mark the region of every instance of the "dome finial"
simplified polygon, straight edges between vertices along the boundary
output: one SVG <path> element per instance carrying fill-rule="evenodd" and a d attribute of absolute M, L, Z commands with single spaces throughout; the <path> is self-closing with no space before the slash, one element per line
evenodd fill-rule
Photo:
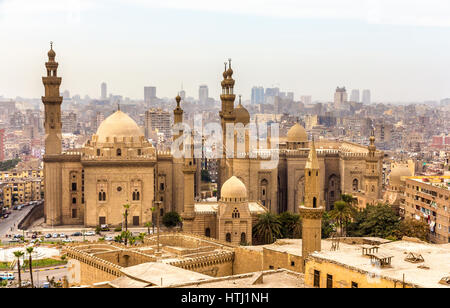
<path fill-rule="evenodd" d="M 51 51 L 53 48 L 52 47 L 53 45 L 53 41 L 50 41 Z"/>
<path fill-rule="evenodd" d="M 118 111 L 120 111 L 120 101 L 118 104 Z"/>
<path fill-rule="evenodd" d="M 177 107 L 180 107 L 181 98 L 179 94 L 178 92 L 178 94 L 175 99 L 176 99 L 177 105 Z"/>
<path fill-rule="evenodd" d="M 243 105 L 241 103 L 241 99 L 242 95 L 239 95 L 239 105 Z"/>

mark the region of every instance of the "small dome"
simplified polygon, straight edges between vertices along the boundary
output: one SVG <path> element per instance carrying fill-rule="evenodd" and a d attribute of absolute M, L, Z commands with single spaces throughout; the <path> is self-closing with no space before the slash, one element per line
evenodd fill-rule
<path fill-rule="evenodd" d="M 136 122 L 126 114 L 122 111 L 118 110 L 102 122 L 99 127 L 96 134 L 98 137 L 98 143 L 107 143 L 106 138 L 109 137 L 109 142 L 113 142 L 113 138 L 116 137 L 120 139 L 124 137 L 128 138 L 133 137 L 137 139 L 141 136 L 144 136 Z"/>
<path fill-rule="evenodd" d="M 287 141 L 290 142 L 300 143 L 303 142 L 307 142 L 308 140 L 307 134 L 305 129 L 298 123 L 297 123 L 292 127 L 290 128 L 287 134 Z"/>
<path fill-rule="evenodd" d="M 244 184 L 240 179 L 235 176 L 233 176 L 227 180 L 222 186 L 221 193 L 221 200 L 224 201 L 233 201 L 237 199 L 237 201 L 243 201 L 247 200 L 247 190 Z"/>
<path fill-rule="evenodd" d="M 57 56 L 56 55 L 55 51 L 51 48 L 48 53 L 48 57 L 51 59 L 53 59 Z"/>
<path fill-rule="evenodd" d="M 239 104 L 235 109 L 235 123 L 241 123 L 245 125 L 247 125 L 250 121 L 250 115 L 247 109 L 240 103 Z"/>
<path fill-rule="evenodd" d="M 401 179 L 402 177 L 413 176 L 412 172 L 411 171 L 407 166 L 403 165 L 400 165 L 393 168 L 389 176 L 389 185 L 394 185 L 396 186 L 404 184 L 404 180 Z"/>

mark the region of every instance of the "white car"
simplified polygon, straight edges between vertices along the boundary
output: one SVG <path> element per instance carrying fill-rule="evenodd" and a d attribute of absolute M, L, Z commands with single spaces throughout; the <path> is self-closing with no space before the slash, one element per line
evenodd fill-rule
<path fill-rule="evenodd" d="M 93 231 L 88 231 L 83 234 L 86 236 L 94 236 L 97 234 Z"/>
<path fill-rule="evenodd" d="M 115 239 L 111 236 L 107 236 L 103 239 L 106 241 L 112 241 Z"/>
<path fill-rule="evenodd" d="M 54 238 L 58 238 L 60 236 L 56 233 L 53 233 L 52 237 Z"/>
<path fill-rule="evenodd" d="M 62 242 L 67 243 L 71 243 L 74 241 L 70 238 L 64 238 L 62 241 Z"/>

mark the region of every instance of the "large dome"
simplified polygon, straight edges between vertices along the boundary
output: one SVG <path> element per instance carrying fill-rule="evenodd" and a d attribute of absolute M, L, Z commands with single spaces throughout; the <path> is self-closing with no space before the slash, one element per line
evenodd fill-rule
<path fill-rule="evenodd" d="M 404 165 L 400 165 L 393 168 L 389 176 L 389 185 L 395 185 L 397 186 L 402 184 L 402 177 L 413 176 L 411 169 Z"/>
<path fill-rule="evenodd" d="M 128 138 L 133 137 L 137 140 L 140 137 L 144 135 L 141 130 L 135 121 L 122 111 L 118 110 L 102 122 L 99 127 L 96 134 L 98 137 L 97 142 L 102 143 L 107 143 L 106 138 L 109 137 L 109 142 L 113 142 L 115 136 L 120 140 L 124 137 Z"/>
<path fill-rule="evenodd" d="M 222 186 L 221 193 L 221 197 L 222 201 L 243 201 L 247 200 L 247 190 L 244 184 L 240 179 L 235 176 L 233 176 L 227 180 Z"/>
<path fill-rule="evenodd" d="M 292 127 L 290 128 L 287 134 L 287 140 L 288 142 L 299 143 L 303 143 L 308 141 L 308 139 L 306 131 L 299 123 L 297 123 Z"/>

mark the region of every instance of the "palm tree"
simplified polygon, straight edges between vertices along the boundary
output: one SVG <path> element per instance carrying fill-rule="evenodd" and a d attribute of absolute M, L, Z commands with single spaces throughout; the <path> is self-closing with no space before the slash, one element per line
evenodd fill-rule
<path fill-rule="evenodd" d="M 334 209 L 330 211 L 330 218 L 331 218 L 336 221 L 338 225 L 340 228 L 340 235 L 343 236 L 343 228 L 351 217 L 352 217 L 353 213 L 352 208 L 344 201 L 336 201 L 334 204 Z"/>
<path fill-rule="evenodd" d="M 144 233 L 140 233 L 138 237 L 138 238 L 143 245 L 144 241 L 146 234 Z"/>
<path fill-rule="evenodd" d="M 129 242 L 130 246 L 133 246 L 135 243 L 137 238 L 133 236 L 130 236 L 129 238 Z"/>
<path fill-rule="evenodd" d="M 259 215 L 257 224 L 253 227 L 253 233 L 258 239 L 262 239 L 265 244 L 270 244 L 274 242 L 278 238 L 282 238 L 282 226 L 278 218 L 273 213 L 268 212 L 263 214 Z"/>
<path fill-rule="evenodd" d="M 30 273 L 31 287 L 34 288 L 33 278 L 32 263 L 32 253 L 34 249 L 32 246 L 30 246 L 26 248 L 26 250 L 29 256 L 29 269 Z"/>
<path fill-rule="evenodd" d="M 24 253 L 23 251 L 14 251 L 14 254 L 17 259 L 18 276 L 19 284 L 19 288 L 23 287 L 22 286 L 21 274 L 20 265 L 20 258 L 23 257 Z"/>
<path fill-rule="evenodd" d="M 125 210 L 124 214 L 125 224 L 125 231 L 127 234 L 128 230 L 128 210 L 130 207 L 130 205 L 128 204 L 124 204 L 123 206 Z M 125 246 L 127 246 L 127 241 L 128 237 L 125 237 Z"/>
<path fill-rule="evenodd" d="M 148 233 L 150 236 L 150 227 L 152 226 L 152 222 L 147 222 L 146 224 L 145 222 L 145 227 L 147 227 Z"/>

